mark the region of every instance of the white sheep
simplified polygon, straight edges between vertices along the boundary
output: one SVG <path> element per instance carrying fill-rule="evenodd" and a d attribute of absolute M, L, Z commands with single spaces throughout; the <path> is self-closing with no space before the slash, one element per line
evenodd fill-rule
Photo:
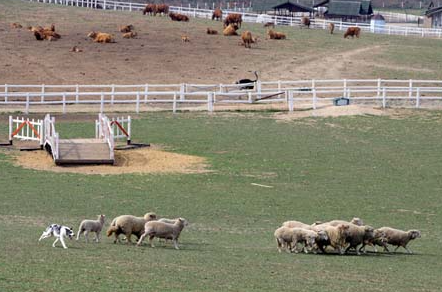
<path fill-rule="evenodd" d="M 355 225 L 362 226 L 364 225 L 364 223 L 361 218 L 355 217 L 350 221 L 340 220 L 334 220 L 327 222 L 319 224 L 313 224 L 316 225 L 320 225 L 327 224 L 333 226 L 337 226 L 341 224 L 348 224 L 350 223 Z"/>
<path fill-rule="evenodd" d="M 298 252 L 297 245 L 299 243 L 305 244 L 301 250 L 308 254 L 307 246 L 311 251 L 315 244 L 318 233 L 314 231 L 306 229 L 300 228 L 292 228 L 283 226 L 275 230 L 274 234 L 277 245 L 278 251 L 281 252 L 281 247 L 288 251 L 292 251 L 296 253 Z"/>
<path fill-rule="evenodd" d="M 312 230 L 312 225 L 309 225 L 299 221 L 295 221 L 293 220 L 291 221 L 287 221 L 283 222 L 282 226 L 284 227 L 293 228 L 301 228 L 305 229 Z"/>
<path fill-rule="evenodd" d="M 139 238 L 144 232 L 144 225 L 148 222 L 156 219 L 157 218 L 155 213 L 147 213 L 142 217 L 136 217 L 132 215 L 122 215 L 115 218 L 114 219 L 111 224 L 107 231 L 107 236 L 110 237 L 115 232 L 115 237 L 114 244 L 118 241 L 120 242 L 119 235 L 124 233 L 127 239 L 128 243 L 132 243 L 131 238 L 132 233 Z"/>
<path fill-rule="evenodd" d="M 140 246 L 146 236 L 149 236 L 149 242 L 151 247 L 154 247 L 153 242 L 154 237 L 166 239 L 172 239 L 175 249 L 179 249 L 178 244 L 178 239 L 183 228 L 188 225 L 188 221 L 183 218 L 178 218 L 178 220 L 173 224 L 163 222 L 159 221 L 150 221 L 145 224 L 144 228 L 144 232 L 139 239 L 137 245 Z"/>
<path fill-rule="evenodd" d="M 84 220 L 80 223 L 79 228 L 76 239 L 78 241 L 81 234 L 84 233 L 85 239 L 87 243 L 88 241 L 88 234 L 91 232 L 95 232 L 95 242 L 99 242 L 101 238 L 101 231 L 104 225 L 105 221 L 105 215 L 101 214 L 102 215 L 98 215 L 98 219 L 96 220 Z"/>
<path fill-rule="evenodd" d="M 418 230 L 413 230 L 405 231 L 388 227 L 384 227 L 377 229 L 380 231 L 384 233 L 385 234 L 386 242 L 389 244 L 396 246 L 395 252 L 401 246 L 405 249 L 406 249 L 408 253 L 412 254 L 412 251 L 406 247 L 410 240 L 413 240 L 421 237 L 421 232 Z M 385 243 L 384 248 L 385 251 L 389 252 L 389 251 Z"/>
<path fill-rule="evenodd" d="M 375 229 L 373 234 L 373 238 L 369 239 L 364 242 L 364 246 L 360 248 L 361 251 L 362 249 L 365 254 L 365 246 L 368 245 L 373 247 L 374 248 L 374 252 L 378 252 L 377 251 L 376 245 L 383 246 L 384 248 L 384 250 L 387 246 L 387 239 L 384 232 L 378 229 Z"/>

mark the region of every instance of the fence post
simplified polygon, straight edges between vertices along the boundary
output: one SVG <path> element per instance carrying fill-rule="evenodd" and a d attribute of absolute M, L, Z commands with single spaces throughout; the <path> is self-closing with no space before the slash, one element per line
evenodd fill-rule
<path fill-rule="evenodd" d="M 180 99 L 182 102 L 185 98 L 184 94 L 185 90 L 185 84 L 183 83 L 181 84 L 180 85 Z"/>
<path fill-rule="evenodd" d="M 115 93 L 115 84 L 112 84 L 111 87 L 111 105 L 115 104 L 114 103 Z"/>
<path fill-rule="evenodd" d="M 43 85 L 42 83 L 41 90 L 41 103 L 45 102 L 44 101 L 45 87 L 44 83 Z"/>
<path fill-rule="evenodd" d="M 412 99 L 412 90 L 413 82 L 411 78 L 409 81 L 409 99 Z"/>
<path fill-rule="evenodd" d="M 104 111 L 104 96 L 103 92 L 101 92 L 100 99 L 100 113 L 102 114 Z"/>
<path fill-rule="evenodd" d="M 209 112 L 213 112 L 213 94 L 212 92 L 208 92 L 207 100 L 208 104 L 208 110 Z"/>
<path fill-rule="evenodd" d="M 26 93 L 26 104 L 25 113 L 28 114 L 29 112 L 29 107 L 30 97 L 29 93 L 30 92 Z"/>
<path fill-rule="evenodd" d="M 342 30 L 342 20 L 341 18 L 339 25 L 339 30 Z"/>
<path fill-rule="evenodd" d="M 140 94 L 141 93 L 137 92 L 136 97 L 136 111 L 137 115 L 139 113 L 140 103 Z"/>
<path fill-rule="evenodd" d="M 288 104 L 289 112 L 293 112 L 294 108 L 293 92 L 294 91 L 289 91 L 288 94 L 289 92 L 288 100 Z"/>
<path fill-rule="evenodd" d="M 347 91 L 347 79 L 343 79 L 343 85 L 344 89 L 343 93 L 343 97 L 346 97 Z"/>
<path fill-rule="evenodd" d="M 416 108 L 419 108 L 420 106 L 420 90 L 419 86 L 416 90 Z"/>
<path fill-rule="evenodd" d="M 4 88 L 5 98 L 5 103 L 9 102 L 8 101 L 8 84 L 5 84 L 5 90 Z"/>
<path fill-rule="evenodd" d="M 378 78 L 377 85 L 377 98 L 380 98 L 381 90 L 381 80 L 382 79 Z"/>
<path fill-rule="evenodd" d="M 63 115 L 64 114 L 66 114 L 66 93 L 63 93 L 62 108 Z"/>
<path fill-rule="evenodd" d="M 133 12 L 132 11 L 132 4 L 133 3 L 129 2 L 129 11 Z"/>
<path fill-rule="evenodd" d="M 106 0 L 104 0 L 103 3 L 103 10 L 106 10 Z"/>
<path fill-rule="evenodd" d="M 347 88 L 347 93 L 346 98 L 350 99 L 349 100 L 350 102 L 351 96 L 351 88 Z"/>
<path fill-rule="evenodd" d="M 13 140 L 11 139 L 13 139 L 12 135 L 13 129 L 12 131 L 13 127 L 13 117 L 11 116 L 9 116 L 9 144 L 11 145 L 13 144 Z"/>
<path fill-rule="evenodd" d="M 144 99 L 145 103 L 147 103 L 148 97 L 148 91 L 149 89 L 148 86 L 149 88 L 148 84 L 145 84 L 145 88 L 144 92 L 145 94 Z"/>
<path fill-rule="evenodd" d="M 76 88 L 76 102 L 78 105 L 79 101 L 79 86 L 77 83 Z"/>
<path fill-rule="evenodd" d="M 128 116 L 127 133 L 128 133 L 127 144 L 128 145 L 132 144 L 131 143 L 131 116 Z"/>
<path fill-rule="evenodd" d="M 178 94 L 174 93 L 173 100 L 173 113 L 176 113 L 177 105 L 177 95 Z"/>
<path fill-rule="evenodd" d="M 384 109 L 386 106 L 386 88 L 383 88 L 382 99 L 382 105 Z"/>
<path fill-rule="evenodd" d="M 249 90 L 248 95 L 248 103 L 252 103 L 253 102 L 252 98 L 252 94 Z"/>
<path fill-rule="evenodd" d="M 317 89 L 313 88 L 313 93 L 312 97 L 313 101 L 313 109 L 316 110 L 316 105 L 317 101 L 316 90 Z"/>
<path fill-rule="evenodd" d="M 261 97 L 262 85 L 260 80 L 259 80 L 257 81 L 256 82 L 257 91 L 258 95 L 257 98 L 260 99 L 261 99 L 262 95 Z"/>

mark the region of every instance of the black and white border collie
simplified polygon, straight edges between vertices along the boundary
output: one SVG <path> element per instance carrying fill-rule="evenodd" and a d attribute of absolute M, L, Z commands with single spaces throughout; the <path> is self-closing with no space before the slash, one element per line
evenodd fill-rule
<path fill-rule="evenodd" d="M 53 224 L 46 228 L 39 239 L 40 242 L 43 239 L 54 236 L 56 239 L 52 245 L 54 248 L 56 243 L 60 240 L 64 249 L 67 249 L 67 247 L 64 240 L 65 237 L 69 237 L 71 239 L 73 238 L 75 234 L 74 235 L 73 229 L 69 227 L 56 224 Z"/>

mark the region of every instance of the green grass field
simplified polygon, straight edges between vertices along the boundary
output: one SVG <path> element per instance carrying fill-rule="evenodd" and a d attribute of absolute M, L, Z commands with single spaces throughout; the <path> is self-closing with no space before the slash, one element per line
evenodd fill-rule
<path fill-rule="evenodd" d="M 373 116 L 305 119 L 288 122 L 277 122 L 270 113 L 217 113 L 213 115 L 190 113 L 151 113 L 139 116 L 133 124 L 134 141 L 160 144 L 175 152 L 202 156 L 208 159 L 212 172 L 202 174 L 130 175 L 109 176 L 51 173 L 14 167 L 6 151 L 0 152 L 0 245 L 2 252 L 0 259 L 0 291 L 282 291 L 439 291 L 442 284 L 440 273 L 442 266 L 441 238 L 442 142 L 441 112 L 416 111 L 413 115 L 394 118 Z M 396 254 L 372 253 L 360 256 L 316 255 L 277 253 L 273 231 L 285 220 L 294 219 L 309 222 L 339 218 L 348 219 L 356 215 L 375 227 L 391 226 L 403 229 L 421 229 L 423 236 L 409 245 L 416 254 L 408 255 L 402 250 Z M 154 211 L 162 217 L 186 217 L 192 224 L 182 232 L 180 251 L 159 245 L 155 248 L 114 244 L 108 237 L 98 244 L 69 241 L 67 250 L 51 247 L 52 239 L 36 242 L 42 232 L 49 223 L 62 223 L 76 227 L 83 218 L 93 218 L 101 212 L 107 215 L 107 226 L 113 217 L 122 214 L 141 215 L 148 211 Z M 85 137 L 94 135 L 89 122 L 60 122 L 58 128 L 63 137 Z M 0 124 L 0 136 L 5 138 L 7 126 Z M 262 188 L 251 183 L 268 185 L 274 188 Z"/>

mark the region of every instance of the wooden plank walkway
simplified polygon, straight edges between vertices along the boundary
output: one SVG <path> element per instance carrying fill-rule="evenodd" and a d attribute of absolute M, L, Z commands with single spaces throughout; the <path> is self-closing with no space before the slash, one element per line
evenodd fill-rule
<path fill-rule="evenodd" d="M 55 160 L 56 165 L 57 164 L 113 164 L 114 160 L 110 158 L 110 150 L 108 144 L 101 139 L 59 139 L 59 158 Z"/>

